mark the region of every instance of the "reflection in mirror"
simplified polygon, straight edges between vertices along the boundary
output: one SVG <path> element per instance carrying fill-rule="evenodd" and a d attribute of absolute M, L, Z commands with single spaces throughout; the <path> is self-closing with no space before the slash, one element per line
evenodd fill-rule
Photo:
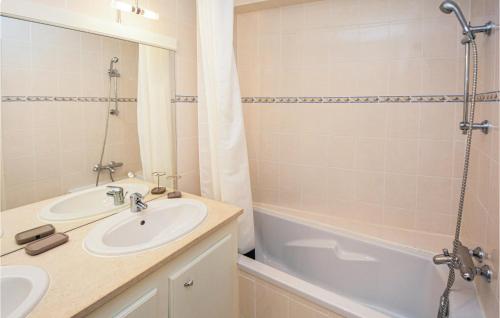
<path fill-rule="evenodd" d="M 175 108 L 171 101 L 174 96 L 174 52 L 118 39 L 1 16 L 1 91 L 2 97 L 1 120 L 2 179 L 1 198 L 1 255 L 19 248 L 13 238 L 16 233 L 51 222 L 58 232 L 65 232 L 126 208 L 130 192 L 148 193 L 152 187 L 152 173 L 159 170 L 170 176 L 176 174 L 174 161 L 175 155 Z M 116 182 L 114 189 L 109 187 L 110 182 Z M 168 186 L 165 177 L 161 184 Z"/>

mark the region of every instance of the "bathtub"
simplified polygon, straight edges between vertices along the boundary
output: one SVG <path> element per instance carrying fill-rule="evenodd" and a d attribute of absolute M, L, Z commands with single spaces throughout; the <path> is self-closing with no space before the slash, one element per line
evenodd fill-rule
<path fill-rule="evenodd" d="M 386 317 L 436 317 L 439 298 L 445 286 L 448 272 L 446 266 L 435 266 L 432 262 L 432 254 L 407 247 L 352 233 L 339 228 L 325 227 L 263 208 L 255 208 L 254 213 L 256 241 L 255 260 L 240 254 L 238 262 L 240 270 L 246 273 L 314 303 L 319 306 L 344 317 L 367 317 L 371 318 Z M 474 284 L 466 282 L 457 276 L 451 298 L 451 317 L 456 318 L 484 317 L 476 295 Z"/>

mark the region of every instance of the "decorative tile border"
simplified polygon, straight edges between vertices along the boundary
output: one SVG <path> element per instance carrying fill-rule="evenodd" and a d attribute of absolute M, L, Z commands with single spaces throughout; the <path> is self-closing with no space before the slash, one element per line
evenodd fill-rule
<path fill-rule="evenodd" d="M 2 102 L 108 102 L 108 100 L 122 102 L 137 102 L 137 98 L 129 98 L 121 97 L 117 99 L 113 98 L 109 99 L 108 97 L 71 97 L 49 96 L 2 96 Z"/>
<path fill-rule="evenodd" d="M 198 101 L 198 97 L 196 96 L 190 96 L 176 95 L 175 102 L 178 103 L 197 103 Z"/>
<path fill-rule="evenodd" d="M 242 103 L 331 103 L 336 104 L 341 103 L 345 104 L 346 103 L 440 103 L 463 102 L 463 95 L 419 95 L 417 96 L 370 96 L 320 97 L 242 97 Z M 477 94 L 476 101 L 479 102 L 491 102 L 500 101 L 500 92 L 490 92 L 486 93 Z"/>
<path fill-rule="evenodd" d="M 463 102 L 463 95 L 419 95 L 415 96 L 361 96 L 327 97 L 308 96 L 306 97 L 241 97 L 242 103 L 257 103 L 261 104 L 276 103 L 325 103 L 329 104 L 362 103 L 438 103 Z M 2 96 L 2 102 L 108 102 L 108 97 L 70 97 L 48 96 Z M 476 98 L 476 102 L 496 102 L 500 101 L 500 91 L 479 93 Z M 172 102 L 181 103 L 198 103 L 198 97 L 194 96 L 176 95 Z M 126 98 L 120 97 L 117 102 L 137 102 L 137 98 Z M 115 102 L 114 97 L 110 101 Z"/>

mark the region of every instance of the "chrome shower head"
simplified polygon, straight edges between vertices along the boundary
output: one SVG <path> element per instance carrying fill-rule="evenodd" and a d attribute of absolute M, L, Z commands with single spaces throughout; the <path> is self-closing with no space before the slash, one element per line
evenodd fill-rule
<path fill-rule="evenodd" d="M 440 10 L 444 13 L 449 14 L 453 12 L 456 16 L 463 29 L 463 33 L 466 34 L 471 35 L 471 32 L 469 24 L 466 19 L 459 5 L 455 2 L 451 0 L 446 0 L 442 2 L 440 6 Z"/>
<path fill-rule="evenodd" d="M 113 57 L 112 59 L 111 57 L 109 70 L 112 71 L 113 69 L 113 65 L 119 61 L 119 58 L 117 57 Z"/>

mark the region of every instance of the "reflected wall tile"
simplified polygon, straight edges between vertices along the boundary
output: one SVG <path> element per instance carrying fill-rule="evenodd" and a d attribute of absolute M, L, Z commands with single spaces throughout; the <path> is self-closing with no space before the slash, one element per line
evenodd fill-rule
<path fill-rule="evenodd" d="M 305 24 L 305 9 L 303 5 L 291 5 L 282 7 L 281 12 L 281 27 L 280 31 L 284 33 L 296 32 L 303 29 Z M 272 14 L 277 14 L 273 12 Z"/>
<path fill-rule="evenodd" d="M 26 93 L 30 91 L 30 81 L 25 80 L 30 77 L 31 73 L 30 69 L 25 69 L 13 68 L 9 66 L 2 66 L 1 73 L 1 88 L 3 96 L 21 96 L 26 95 Z"/>
<path fill-rule="evenodd" d="M 30 24 L 18 19 L 5 17 L 1 17 L 0 21 L 1 25 L 2 33 L 2 39 L 5 39 L 19 41 L 28 42 L 31 40 L 30 35 Z"/>

